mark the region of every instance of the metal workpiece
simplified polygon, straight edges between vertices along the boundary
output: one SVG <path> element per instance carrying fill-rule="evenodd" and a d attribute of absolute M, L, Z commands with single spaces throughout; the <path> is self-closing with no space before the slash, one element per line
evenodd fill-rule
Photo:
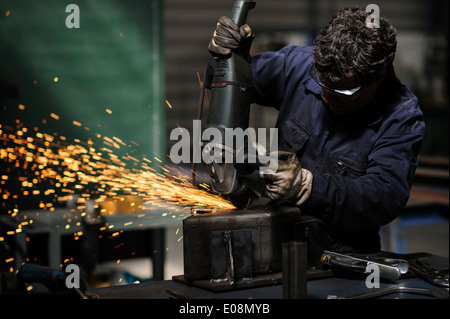
<path fill-rule="evenodd" d="M 372 272 L 367 267 L 374 264 L 379 270 L 380 277 L 389 280 L 398 280 L 400 276 L 407 273 L 409 268 L 409 263 L 405 260 L 401 259 L 361 256 L 347 255 L 329 251 L 324 251 L 320 259 L 322 263 L 333 268 L 369 274 Z"/>
<path fill-rule="evenodd" d="M 266 209 L 228 210 L 219 210 L 187 217 L 183 222 L 184 277 L 187 281 L 218 279 L 228 275 L 234 277 L 233 281 L 263 274 L 272 274 L 281 271 L 282 255 L 282 242 L 294 240 L 295 236 L 295 224 L 301 221 L 300 210 L 294 206 L 281 209 L 270 209 L 266 207 Z"/>

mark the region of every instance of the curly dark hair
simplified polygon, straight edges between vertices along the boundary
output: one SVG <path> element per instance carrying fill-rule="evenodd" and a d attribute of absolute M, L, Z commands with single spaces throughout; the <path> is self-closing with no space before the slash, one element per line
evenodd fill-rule
<path fill-rule="evenodd" d="M 322 30 L 314 42 L 314 62 L 316 68 L 326 80 L 334 82 L 350 76 L 355 75 L 355 80 L 358 85 L 368 85 L 377 78 L 380 70 L 393 62 L 396 50 L 396 29 L 384 18 L 380 16 L 378 28 L 366 26 L 366 20 L 370 13 L 357 7 L 348 8 L 342 9 L 335 14 L 326 28 Z"/>

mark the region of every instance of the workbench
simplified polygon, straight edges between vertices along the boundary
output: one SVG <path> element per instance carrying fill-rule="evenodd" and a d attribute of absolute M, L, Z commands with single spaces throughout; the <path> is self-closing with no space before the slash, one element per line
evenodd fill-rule
<path fill-rule="evenodd" d="M 212 299 L 282 299 L 282 284 L 254 288 L 233 290 L 221 292 L 214 292 L 187 284 L 172 280 L 167 280 L 128 285 L 115 286 L 93 289 L 87 292 L 95 294 L 101 299 Z M 332 276 L 320 279 L 308 280 L 307 285 L 307 299 L 326 299 L 333 296 L 348 297 L 362 293 L 371 292 L 375 289 L 380 289 L 401 286 L 430 289 L 436 287 L 424 280 L 409 271 L 405 276 L 394 282 L 380 280 L 380 288 L 367 288 L 365 282 L 367 275 L 363 274 L 348 274 L 344 276 Z M 431 296 L 408 293 L 394 293 L 386 296 L 380 297 L 382 299 L 435 299 Z M 434 265 L 442 269 L 448 269 L 448 258 L 421 253 L 425 256 L 429 256 Z"/>
<path fill-rule="evenodd" d="M 92 289 L 87 292 L 97 294 L 101 299 L 212 299 L 282 299 L 282 285 L 269 286 L 216 293 L 189 285 L 184 284 L 171 280 L 135 284 Z M 355 295 L 361 293 L 371 291 L 365 284 L 364 280 L 331 277 L 333 278 L 328 278 L 309 281 L 307 285 L 308 299 L 325 299 L 329 296 L 339 296 L 346 297 Z M 399 281 L 395 283 L 381 283 L 379 289 L 397 286 L 404 286 L 422 288 L 433 288 L 432 285 L 418 278 L 412 278 Z M 413 294 L 396 293 L 379 298 L 388 299 L 434 299 L 433 297 Z"/>

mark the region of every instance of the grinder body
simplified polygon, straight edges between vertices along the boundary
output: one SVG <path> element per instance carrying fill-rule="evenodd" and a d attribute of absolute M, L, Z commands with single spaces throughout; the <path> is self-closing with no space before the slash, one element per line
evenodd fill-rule
<path fill-rule="evenodd" d="M 227 152 L 230 153 L 228 158 L 234 158 L 236 150 L 232 131 L 237 128 L 244 130 L 248 129 L 251 97 L 252 78 L 249 55 L 251 39 L 245 45 L 241 44 L 238 48 L 234 49 L 229 56 L 217 58 L 216 70 L 211 85 L 211 95 L 206 124 L 206 129 L 211 128 L 218 129 L 221 133 L 221 141 L 212 145 L 212 139 L 202 139 L 203 145 L 211 144 L 208 147 L 203 149 L 203 152 L 211 153 L 211 146 L 220 151 L 222 160 L 214 160 L 207 165 L 211 178 L 211 182 L 213 190 L 224 195 L 236 195 L 244 192 L 246 188 L 245 182 L 241 180 L 233 164 L 224 160 Z M 249 10 L 255 7 L 255 2 L 247 0 L 236 0 L 232 10 L 231 19 L 240 27 L 245 24 Z"/>

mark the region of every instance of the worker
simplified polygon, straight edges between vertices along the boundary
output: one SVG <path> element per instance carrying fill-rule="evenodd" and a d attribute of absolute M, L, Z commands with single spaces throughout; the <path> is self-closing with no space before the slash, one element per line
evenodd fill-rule
<path fill-rule="evenodd" d="M 364 10 L 354 7 L 340 10 L 334 15 L 329 23 L 317 36 L 312 46 L 288 45 L 276 52 L 266 52 L 252 55 L 251 60 L 253 91 L 253 102 L 263 106 L 272 106 L 279 110 L 276 125 L 279 137 L 279 148 L 284 160 L 280 161 L 276 173 L 266 175 L 266 196 L 275 201 L 288 201 L 298 206 L 303 214 L 313 216 L 322 222 L 332 243 L 330 249 L 335 251 L 368 253 L 380 250 L 379 228 L 393 220 L 404 210 L 409 197 L 425 127 L 422 114 L 416 96 L 396 78 L 393 65 L 396 49 L 396 29 L 383 17 L 379 16 L 379 25 L 367 23 L 369 14 Z M 252 30 L 247 24 L 239 28 L 230 18 L 221 17 L 208 47 L 209 52 L 215 57 L 227 55 L 240 44 L 253 38 Z M 211 82 L 215 63 L 212 57 L 208 74 L 206 81 Z"/>

